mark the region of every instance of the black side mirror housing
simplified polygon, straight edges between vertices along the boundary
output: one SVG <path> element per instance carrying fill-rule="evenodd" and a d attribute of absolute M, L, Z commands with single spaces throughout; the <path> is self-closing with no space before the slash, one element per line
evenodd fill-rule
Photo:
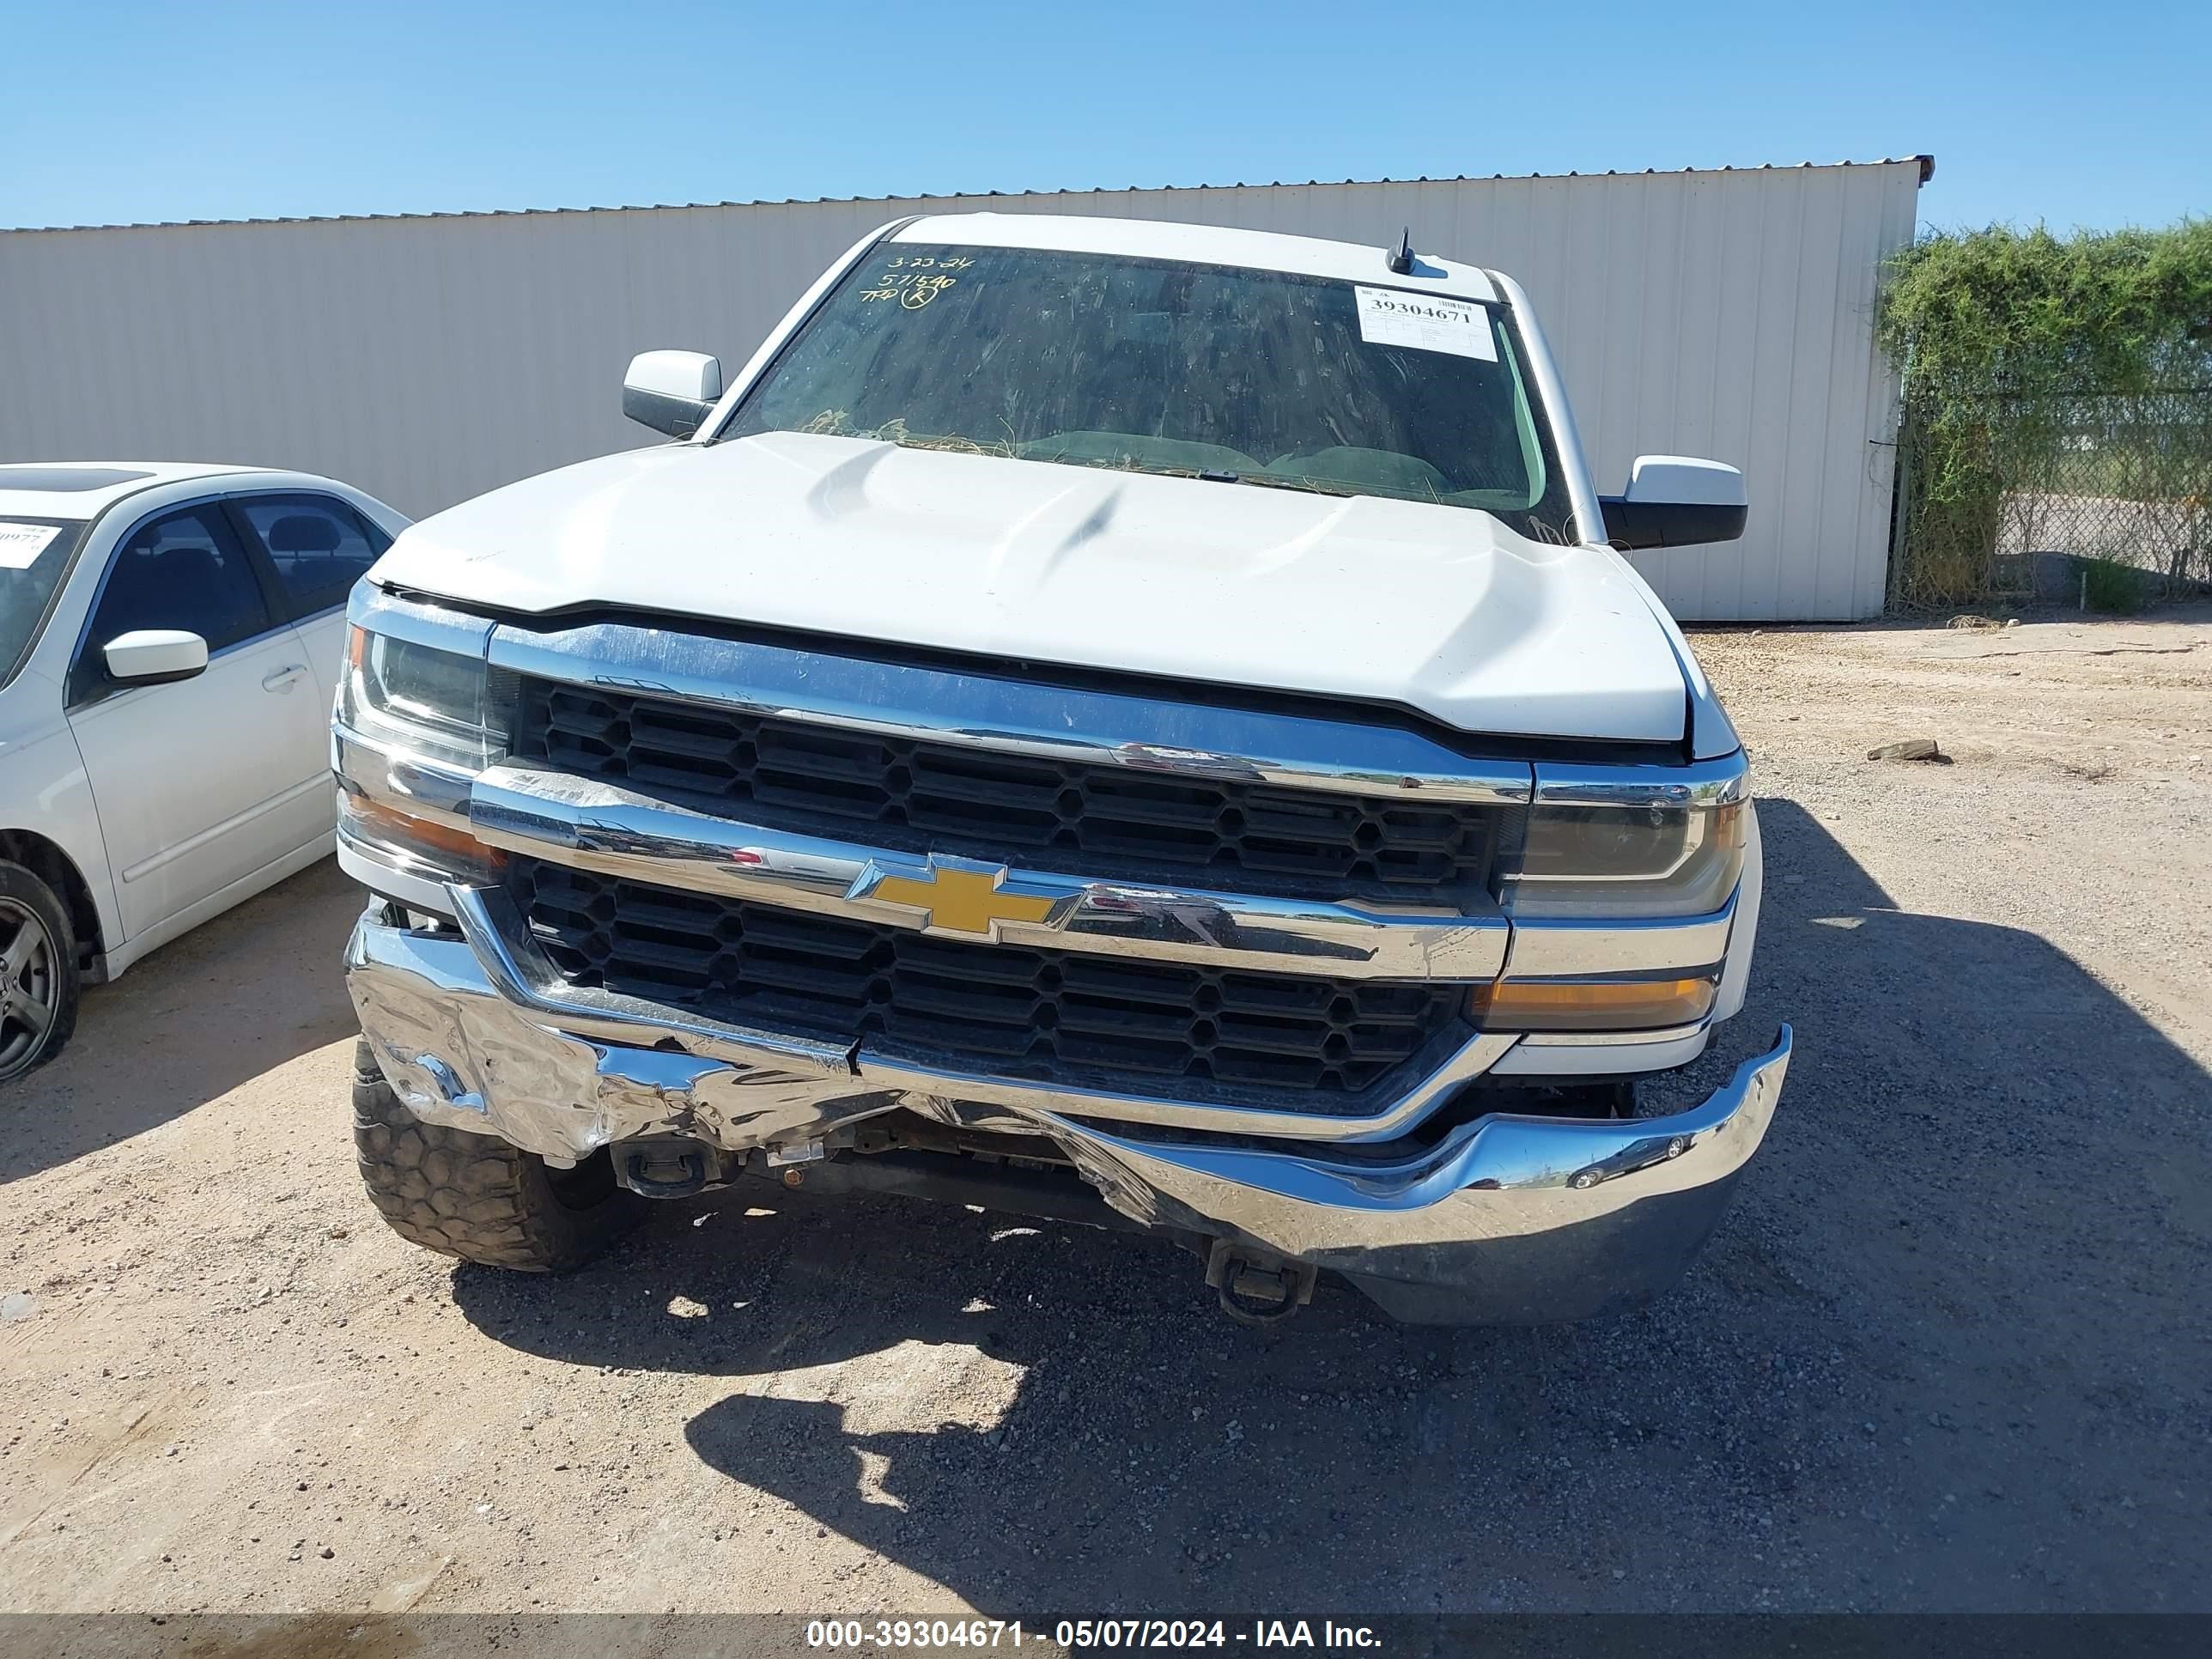
<path fill-rule="evenodd" d="M 1624 550 L 1692 545 L 1740 539 L 1747 523 L 1747 506 L 1741 471 L 1732 465 L 1706 459 L 1668 455 L 1647 455 L 1636 458 L 1624 495 L 1600 499 L 1608 544 Z"/>
<path fill-rule="evenodd" d="M 1747 505 L 1729 506 L 1695 502 L 1638 501 L 1625 497 L 1601 497 L 1601 501 L 1607 541 L 1617 549 L 1630 550 L 1698 544 L 1740 539 L 1747 518 Z"/>

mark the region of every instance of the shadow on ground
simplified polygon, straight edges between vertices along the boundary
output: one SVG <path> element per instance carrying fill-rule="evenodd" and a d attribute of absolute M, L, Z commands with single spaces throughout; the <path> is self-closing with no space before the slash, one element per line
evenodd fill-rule
<path fill-rule="evenodd" d="M 1510 1607 L 2161 1607 L 2207 1595 L 2208 1361 L 2199 1296 L 2212 1241 L 2203 1115 L 2212 1079 L 2077 965 L 2032 933 L 1900 912 L 1816 823 L 1789 800 L 1760 803 L 1770 875 L 1755 998 L 1717 1053 L 1654 1091 L 1669 1101 L 1702 1093 L 1786 1017 L 1801 1042 L 1775 1128 L 1707 1253 L 1679 1291 L 1648 1312 L 1586 1327 L 1441 1332 L 1391 1327 L 1342 1290 L 1276 1335 L 1226 1324 L 1181 1253 L 1143 1240 L 892 1201 L 807 1202 L 724 1192 L 670 1206 L 626 1249 L 576 1280 L 526 1282 L 464 1268 L 453 1285 L 466 1316 L 503 1342 L 567 1361 L 728 1377 L 736 1386 L 685 1428 L 702 1462 L 1003 1617 L 1324 1607 L 1408 1612 Z M 705 1320 L 668 1316 L 676 1293 L 714 1310 Z"/>
<path fill-rule="evenodd" d="M 68 1162 L 166 1122 L 301 1054 L 343 1038 L 356 1029 L 343 984 L 340 957 L 362 903 L 362 892 L 327 859 L 155 951 L 112 984 L 86 988 L 74 1039 L 57 1059 L 0 1092 L 0 1184 Z"/>

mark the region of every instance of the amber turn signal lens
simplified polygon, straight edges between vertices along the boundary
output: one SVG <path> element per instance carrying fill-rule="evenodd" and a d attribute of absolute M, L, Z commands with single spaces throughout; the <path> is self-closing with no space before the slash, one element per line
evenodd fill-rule
<path fill-rule="evenodd" d="M 436 863 L 435 853 L 459 858 L 465 871 L 495 869 L 504 865 L 506 854 L 477 841 L 469 832 L 441 823 L 413 816 L 349 791 L 343 796 L 343 811 L 351 832 L 365 840 Z"/>
<path fill-rule="evenodd" d="M 1655 1030 L 1697 1023 L 1710 1012 L 1717 991 L 1717 974 L 1704 976 L 1640 980 L 1559 980 L 1505 981 L 1476 989 L 1470 1011 L 1485 1029 L 1495 1031 L 1622 1031 Z"/>
<path fill-rule="evenodd" d="M 369 634 L 359 625 L 349 625 L 345 657 L 349 667 L 357 670 L 362 666 L 366 659 Z"/>

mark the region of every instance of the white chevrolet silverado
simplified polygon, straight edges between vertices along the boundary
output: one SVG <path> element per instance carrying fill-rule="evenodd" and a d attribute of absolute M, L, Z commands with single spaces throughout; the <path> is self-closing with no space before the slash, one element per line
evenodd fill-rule
<path fill-rule="evenodd" d="M 726 389 L 714 358 L 656 350 L 632 364 L 625 411 L 680 441 L 525 479 L 413 526 L 357 586 L 333 733 L 343 865 L 372 891 L 346 962 L 363 1031 L 355 1093 L 359 1160 L 372 1200 L 404 1236 L 471 1261 L 538 1271 L 580 1263 L 659 1199 L 751 1179 L 829 1194 L 883 1190 L 1148 1231 L 1189 1246 L 1232 1315 L 1286 1317 L 1329 1272 L 1407 1321 L 1545 1322 L 1632 1308 L 1672 1285 L 1711 1231 L 1777 1106 L 1790 1032 L 1690 1110 L 1641 1113 L 1636 1080 L 1689 1062 L 1744 1001 L 1760 893 L 1760 851 L 1741 747 L 1675 625 L 1618 551 L 1737 537 L 1746 500 L 1735 468 L 1669 456 L 1639 459 L 1620 498 L 1595 493 L 1552 358 L 1523 293 L 1504 275 L 1396 248 L 1104 218 L 976 215 L 913 218 L 868 236 L 818 279 Z"/>

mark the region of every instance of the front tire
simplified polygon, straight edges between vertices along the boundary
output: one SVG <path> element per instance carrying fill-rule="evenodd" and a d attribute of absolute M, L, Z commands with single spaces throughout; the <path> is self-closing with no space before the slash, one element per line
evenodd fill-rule
<path fill-rule="evenodd" d="M 29 869 L 12 862 L 0 861 L 0 1085 L 16 1079 L 52 1058 L 69 1041 L 76 1024 L 80 988 L 76 939 L 66 907 L 50 886 Z"/>
<path fill-rule="evenodd" d="M 611 1160 L 604 1151 L 570 1170 L 559 1170 L 494 1136 L 424 1122 L 399 1101 L 383 1077 L 365 1039 L 357 1045 L 352 1091 L 357 1162 L 368 1196 L 393 1231 L 416 1245 L 479 1265 L 521 1272 L 559 1272 L 578 1267 L 596 1256 L 642 1218 L 643 1200 L 616 1182 Z"/>

